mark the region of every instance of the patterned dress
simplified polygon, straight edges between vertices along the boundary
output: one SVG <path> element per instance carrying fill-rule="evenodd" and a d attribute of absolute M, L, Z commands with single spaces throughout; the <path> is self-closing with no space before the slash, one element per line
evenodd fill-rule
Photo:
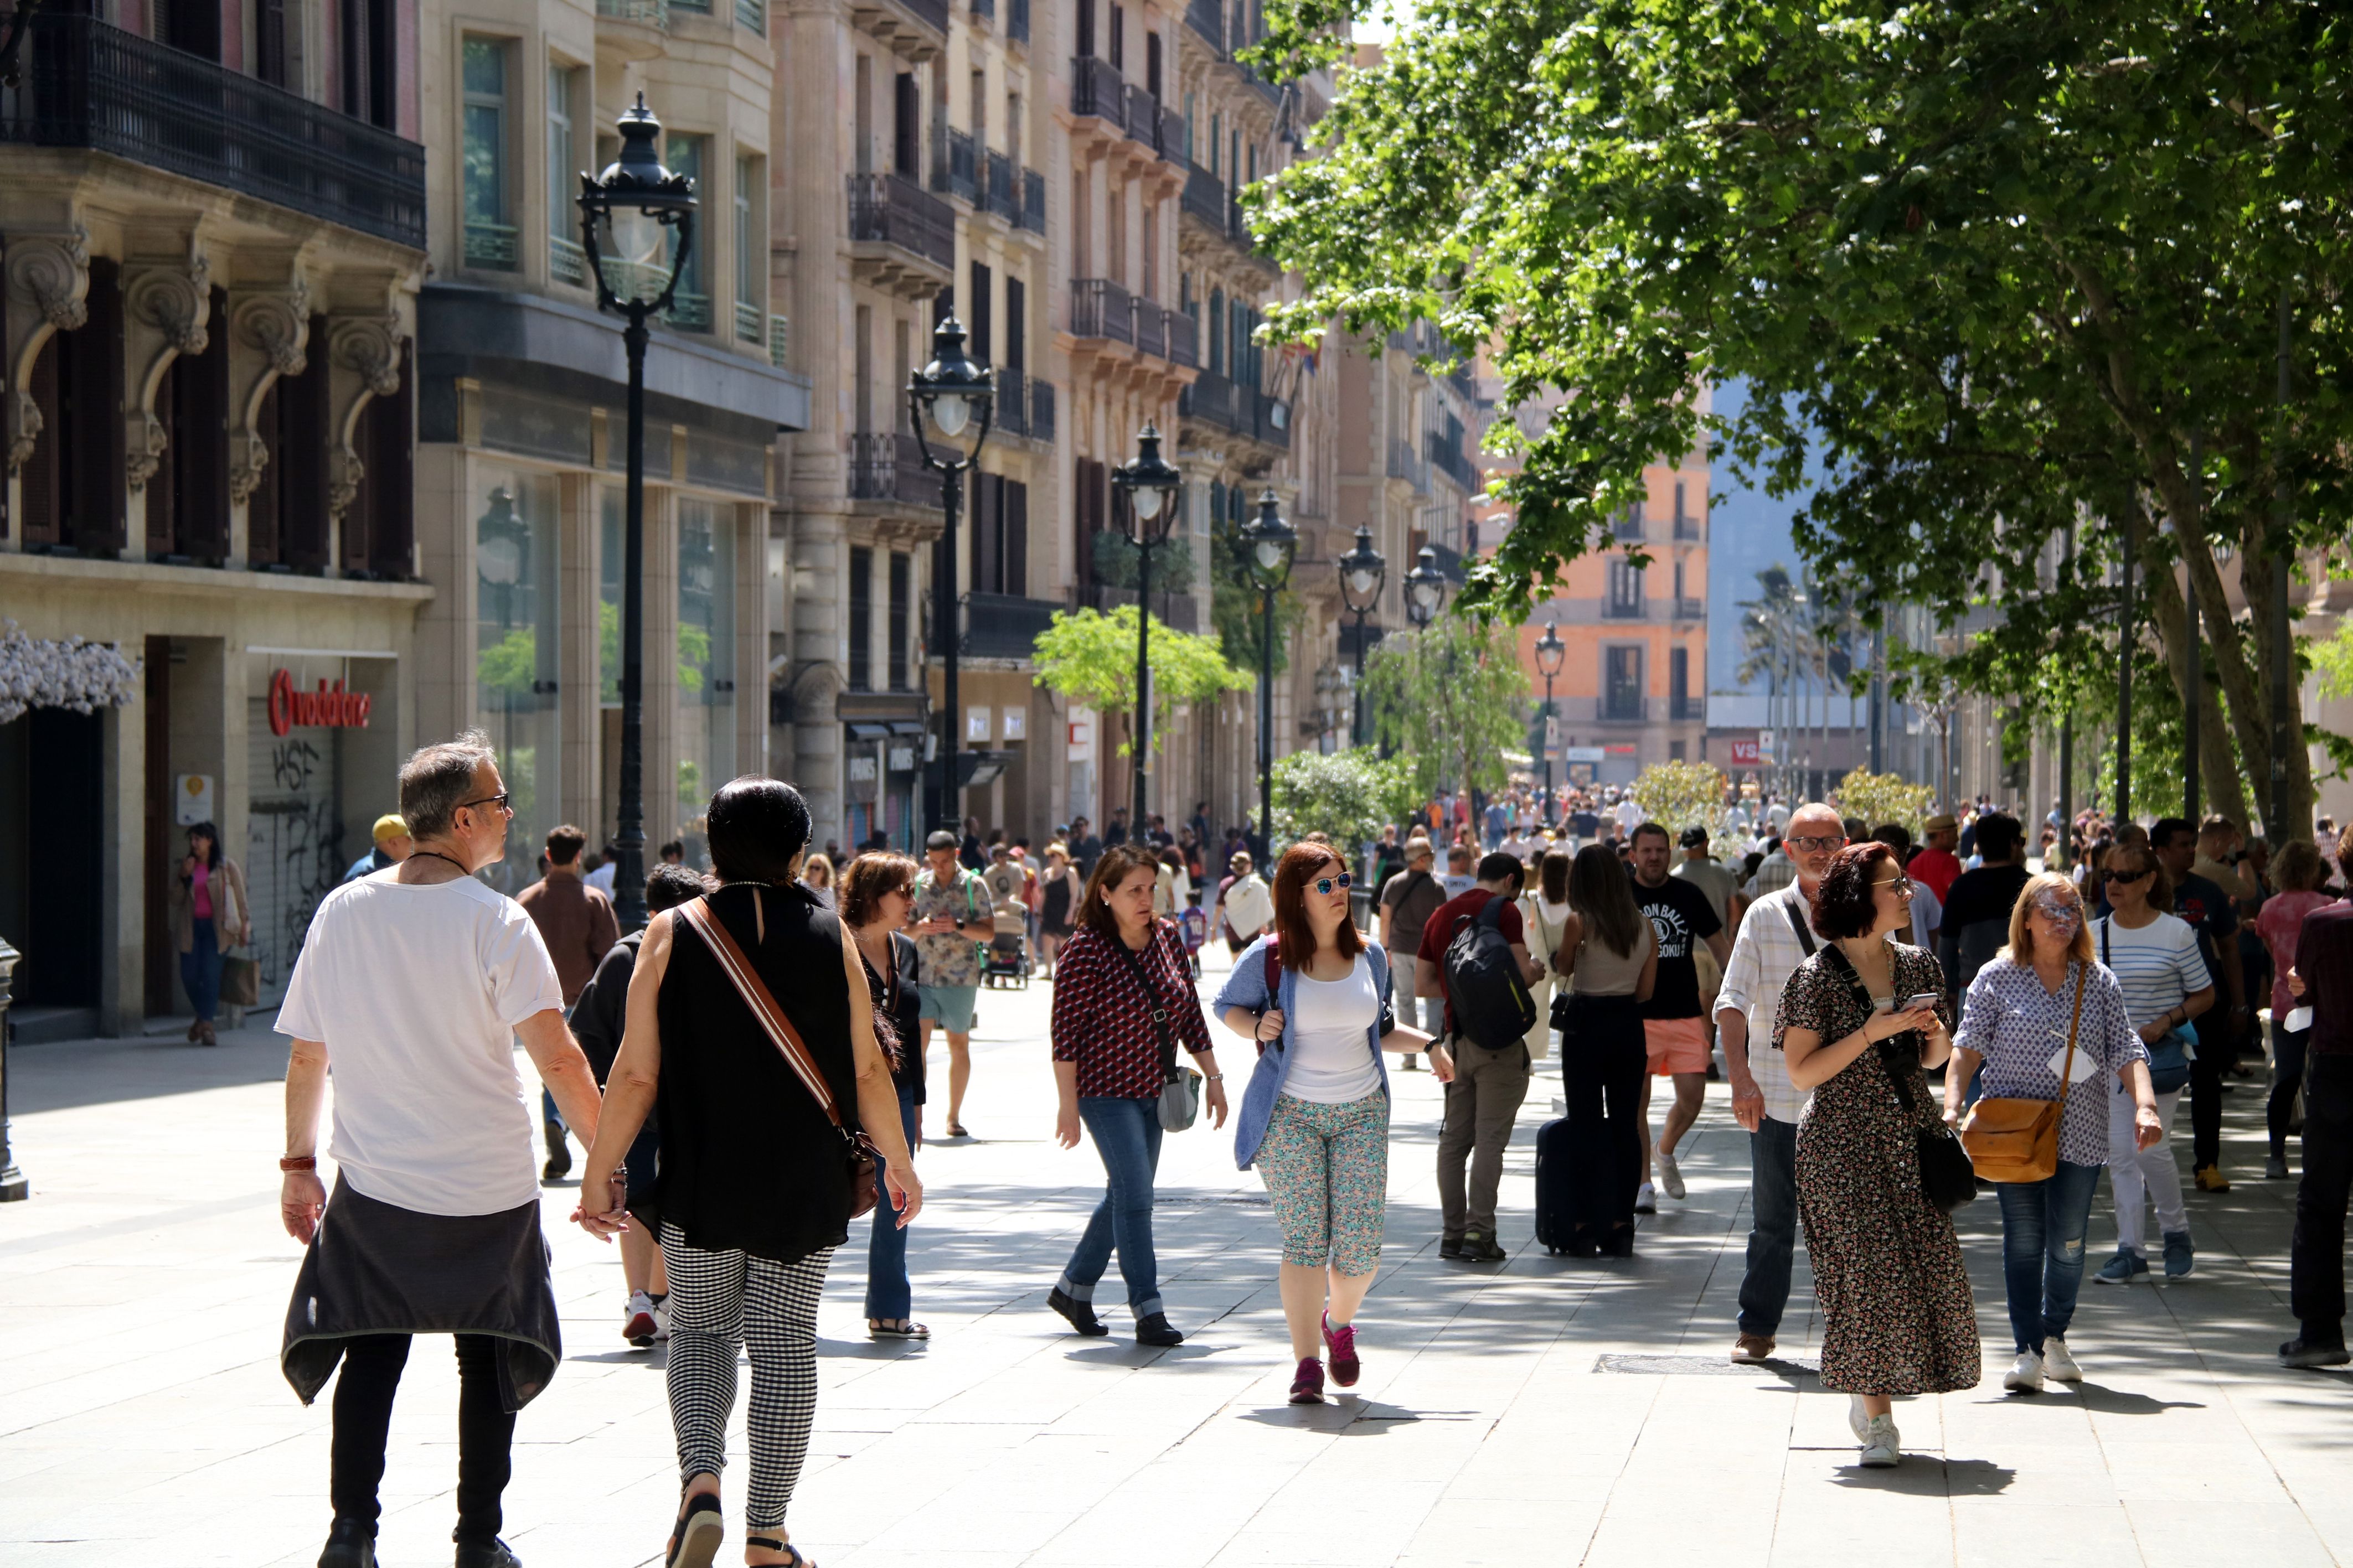
<path fill-rule="evenodd" d="M 1976 1387 L 1983 1371 L 1974 1306 L 1953 1224 L 1921 1194 L 1915 1134 L 1938 1112 L 1918 1062 L 1915 1034 L 1894 1039 L 1895 1066 L 1908 1077 L 1917 1117 L 1907 1116 L 1874 1050 L 1867 1050 L 1815 1091 L 1799 1126 L 1796 1160 L 1797 1190 L 1807 1249 L 1825 1321 L 1820 1382 L 1832 1391 L 1901 1395 Z M 1806 1027 L 1829 1045 L 1864 1026 L 1871 1011 L 1833 948 L 1827 944 L 1797 968 L 1783 989 L 1773 1037 L 1777 1050 L 1788 1028 Z M 1943 993 L 1944 978 L 1936 958 L 1921 949 L 1890 943 L 1893 994 L 1898 1000 L 1923 992 Z"/>

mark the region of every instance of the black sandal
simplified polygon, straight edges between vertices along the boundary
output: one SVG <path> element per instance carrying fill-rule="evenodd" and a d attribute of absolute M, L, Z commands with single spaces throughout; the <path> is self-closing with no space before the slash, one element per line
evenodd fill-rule
<path fill-rule="evenodd" d="M 747 1547 L 756 1546 L 774 1551 L 783 1551 L 790 1555 L 786 1563 L 773 1565 L 773 1568 L 817 1568 L 816 1564 L 797 1552 L 797 1548 L 787 1542 L 773 1537 L 755 1535 L 748 1535 L 744 1541 Z"/>
<path fill-rule="evenodd" d="M 720 1497 L 711 1493 L 698 1493 L 687 1499 L 675 1526 L 664 1560 L 664 1568 L 710 1568 L 723 1540 L 723 1516 Z"/>

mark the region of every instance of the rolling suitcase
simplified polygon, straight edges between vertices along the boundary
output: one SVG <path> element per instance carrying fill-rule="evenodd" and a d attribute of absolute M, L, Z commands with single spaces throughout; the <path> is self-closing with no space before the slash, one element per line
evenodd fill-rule
<path fill-rule="evenodd" d="M 1535 1148 L 1535 1238 L 1552 1256 L 1567 1253 L 1573 1224 L 1572 1206 L 1573 1184 L 1568 1145 L 1569 1123 L 1566 1117 L 1546 1121 L 1538 1131 Z"/>

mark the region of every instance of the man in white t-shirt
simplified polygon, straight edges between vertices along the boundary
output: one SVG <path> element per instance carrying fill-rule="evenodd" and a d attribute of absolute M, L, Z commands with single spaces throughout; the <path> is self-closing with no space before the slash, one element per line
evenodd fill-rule
<path fill-rule="evenodd" d="M 460 1373 L 457 1568 L 518 1568 L 498 1534 L 516 1409 L 544 1387 L 562 1354 L 539 1207 L 532 1121 L 512 1053 L 518 1036 L 570 1127 L 593 1144 L 600 1104 L 590 1067 L 565 1024 L 560 981 L 539 931 L 523 909 L 472 875 L 502 858 L 512 813 L 491 748 L 478 732 L 417 751 L 401 770 L 400 805 L 416 844 L 408 860 L 330 892 L 312 919 L 276 1024 L 294 1038 L 288 1074 L 282 1222 L 308 1247 L 287 1320 L 280 1365 L 308 1404 L 340 1361 L 331 1489 L 335 1517 L 320 1568 L 370 1568 L 390 1409 L 417 1324 L 456 1335 Z M 330 1152 L 340 1172 L 332 1203 L 316 1172 L 316 1131 L 331 1064 L 335 1086 Z"/>

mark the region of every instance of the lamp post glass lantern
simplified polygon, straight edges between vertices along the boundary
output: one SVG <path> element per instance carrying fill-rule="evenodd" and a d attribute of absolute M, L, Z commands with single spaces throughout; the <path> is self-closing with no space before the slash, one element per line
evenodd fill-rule
<path fill-rule="evenodd" d="M 944 530 L 934 574 L 933 626 L 940 640 L 943 664 L 940 766 L 931 810 L 933 827 L 963 834 L 963 798 L 957 755 L 960 721 L 958 605 L 956 536 L 965 474 L 975 468 L 992 423 L 995 390 L 994 372 L 970 359 L 965 351 L 966 331 L 953 315 L 944 317 L 934 328 L 932 362 L 911 374 L 907 391 L 910 413 L 923 464 L 942 476 Z M 936 433 L 948 456 L 935 455 L 931 436 Z"/>
<path fill-rule="evenodd" d="M 1260 760 L 1261 813 L 1259 858 L 1262 864 L 1271 852 L 1271 772 L 1273 736 L 1271 671 L 1276 596 L 1287 584 L 1298 543 L 1295 528 L 1280 514 L 1277 498 L 1271 488 L 1261 493 L 1258 515 L 1242 530 L 1241 538 L 1247 551 L 1249 574 L 1261 594 L 1261 666 L 1260 686 Z"/>
<path fill-rule="evenodd" d="M 1352 745 L 1365 745 L 1365 709 L 1362 689 L 1366 650 L 1366 625 L 1368 616 L 1376 606 L 1386 581 L 1386 558 L 1374 547 L 1370 524 L 1358 524 L 1354 547 L 1339 558 L 1338 564 L 1343 606 L 1356 616 L 1355 690 L 1350 738 Z"/>
<path fill-rule="evenodd" d="M 644 925 L 643 717 L 644 366 L 650 316 L 669 310 L 692 244 L 697 201 L 692 178 L 665 170 L 656 151 L 661 127 L 640 94 L 617 122 L 621 154 L 599 177 L 581 174 L 582 241 L 601 310 L 622 315 L 628 363 L 627 461 L 620 685 L 622 713 L 616 842 L 620 854 L 614 882 L 616 920 L 625 932 Z"/>
<path fill-rule="evenodd" d="M 1148 659 L 1150 570 L 1153 549 L 1166 541 L 1176 516 L 1176 496 L 1183 476 L 1161 455 L 1162 437 L 1149 421 L 1137 435 L 1138 456 L 1114 468 L 1111 482 L 1129 500 L 1123 515 L 1128 537 L 1138 548 L 1137 605 L 1139 611 L 1133 752 L 1134 767 L 1131 831 L 1141 837 L 1148 818 L 1151 700 Z"/>
<path fill-rule="evenodd" d="M 1564 662 L 1566 645 L 1558 637 L 1556 621 L 1547 618 L 1544 633 L 1535 646 L 1536 664 L 1546 681 L 1545 711 L 1545 776 L 1544 816 L 1547 826 L 1555 821 L 1554 769 L 1552 730 L 1555 721 L 1553 703 L 1553 683 Z"/>
<path fill-rule="evenodd" d="M 1433 622 L 1442 604 L 1446 588 L 1446 579 L 1438 565 L 1434 547 L 1426 544 L 1418 552 L 1416 564 L 1404 580 L 1408 615 L 1415 627 L 1426 627 Z"/>

